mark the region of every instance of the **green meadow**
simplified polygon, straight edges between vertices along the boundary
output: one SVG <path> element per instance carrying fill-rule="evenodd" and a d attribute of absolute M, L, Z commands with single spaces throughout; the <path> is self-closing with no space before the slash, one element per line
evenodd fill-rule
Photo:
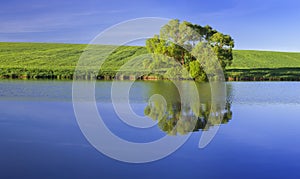
<path fill-rule="evenodd" d="M 265 80 L 286 81 L 295 80 L 300 81 L 300 53 L 290 52 L 282 52 L 264 51 L 242 50 L 235 50 L 233 53 L 234 56 L 232 65 L 227 68 L 226 72 L 229 80 L 236 80 L 240 81 L 249 80 L 258 81 Z"/>
<path fill-rule="evenodd" d="M 72 79 L 75 68 L 80 57 L 87 45 L 81 44 L 66 44 L 44 43 L 16 43 L 0 42 L 0 78 L 12 78 L 35 79 Z M 241 50 L 234 50 L 233 55 L 234 55 L 233 64 L 226 69 L 226 73 L 228 80 L 234 80 L 239 81 L 252 80 L 256 81 L 265 80 L 273 80 L 277 81 L 282 80 L 300 80 L 300 53 L 263 51 Z M 124 46 L 118 48 L 115 52 L 110 55 L 103 65 L 98 75 L 100 77 L 107 77 L 104 79 L 109 79 L 113 78 L 117 70 L 131 58 L 137 56 L 148 53 L 144 47 L 128 46 Z M 102 45 L 100 50 L 110 50 L 111 46 Z M 136 65 L 142 65 L 140 64 L 133 64 L 132 68 L 134 69 Z"/>

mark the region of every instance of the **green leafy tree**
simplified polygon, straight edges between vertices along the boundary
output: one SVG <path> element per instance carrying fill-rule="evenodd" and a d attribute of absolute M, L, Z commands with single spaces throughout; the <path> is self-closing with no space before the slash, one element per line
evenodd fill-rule
<path fill-rule="evenodd" d="M 202 62 L 195 63 L 196 59 L 191 52 L 195 53 L 200 52 L 199 48 L 203 48 L 204 46 L 207 48 L 211 48 L 214 54 L 224 70 L 227 65 L 231 65 L 233 57 L 232 53 L 232 49 L 234 46 L 234 41 L 229 35 L 225 35 L 215 30 L 211 27 L 207 25 L 203 27 L 202 26 L 185 21 L 181 22 L 175 18 L 174 20 L 170 20 L 168 24 L 164 25 L 161 29 L 159 35 L 156 35 L 146 41 L 146 47 L 148 51 L 153 54 L 153 60 L 146 63 L 148 68 L 154 68 L 152 69 L 162 68 L 160 69 L 172 68 L 172 66 L 176 66 L 175 63 L 180 64 L 184 67 L 189 71 L 192 78 L 199 81 L 203 81 L 207 80 L 204 73 L 203 66 L 197 67 L 195 66 L 201 64 L 202 66 Z M 210 60 L 207 57 L 206 60 Z M 169 62 L 173 60 L 175 62 Z M 210 64 L 208 61 L 206 64 Z M 171 74 L 170 72 L 167 73 Z"/>

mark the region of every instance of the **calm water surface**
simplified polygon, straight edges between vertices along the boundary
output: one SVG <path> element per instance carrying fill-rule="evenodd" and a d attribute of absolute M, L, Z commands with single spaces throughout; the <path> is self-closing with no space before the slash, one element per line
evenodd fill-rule
<path fill-rule="evenodd" d="M 184 135 L 192 131 L 191 137 L 181 148 L 171 155 L 161 160 L 143 164 L 132 164 L 116 161 L 100 153 L 90 145 L 81 132 L 75 118 L 72 103 L 72 82 L 56 81 L 0 81 L 0 178 L 158 178 L 300 178 L 300 82 L 241 82 L 227 83 L 227 111 L 218 133 L 210 144 L 205 149 L 199 149 L 198 144 L 203 128 L 207 124 L 206 117 L 209 106 L 209 84 L 198 84 L 199 91 L 204 109 L 201 114 L 202 121 L 197 121 L 196 127 L 176 127 L 176 134 L 166 122 L 173 120 L 172 124 L 177 122 L 175 116 L 186 110 L 180 107 L 180 100 L 178 100 L 178 92 L 170 82 L 135 82 L 130 91 L 130 104 L 135 113 L 149 116 L 149 120 L 155 120 L 155 106 L 149 107 L 148 98 L 152 95 L 157 93 L 164 96 L 169 106 L 167 113 L 168 120 L 148 129 L 137 129 L 129 126 L 120 121 L 114 111 L 110 98 L 110 88 L 111 82 L 96 82 L 96 96 L 98 108 L 105 122 L 112 132 L 125 139 L 135 142 L 147 142 L 155 140 L 167 135 Z M 210 127 L 215 126 L 211 122 Z"/>

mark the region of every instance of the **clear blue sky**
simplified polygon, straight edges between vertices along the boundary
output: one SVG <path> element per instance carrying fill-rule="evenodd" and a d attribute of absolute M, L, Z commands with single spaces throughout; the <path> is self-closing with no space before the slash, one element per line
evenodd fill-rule
<path fill-rule="evenodd" d="M 134 18 L 145 17 L 155 17 L 176 18 L 181 20 L 185 20 L 202 25 L 209 24 L 217 30 L 230 35 L 235 39 L 236 45 L 236 49 L 251 49 L 268 50 L 291 51 L 300 51 L 300 0 L 294 0 L 196 0 L 192 1 L 184 0 L 129 0 L 125 1 L 109 0 L 19 0 L 9 0 L 0 2 L 0 41 L 39 42 L 87 43 L 103 30 L 117 23 Z"/>

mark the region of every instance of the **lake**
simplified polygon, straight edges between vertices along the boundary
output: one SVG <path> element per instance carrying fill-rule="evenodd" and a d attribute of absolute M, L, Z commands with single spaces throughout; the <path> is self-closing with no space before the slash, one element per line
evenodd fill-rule
<path fill-rule="evenodd" d="M 218 123 L 207 120 L 210 112 L 210 101 L 211 97 L 209 84 L 203 83 L 197 85 L 201 102 L 199 111 L 195 112 L 193 105 L 189 105 L 181 100 L 179 92 L 171 82 L 165 81 L 137 81 L 132 85 L 128 96 L 131 109 L 139 116 L 145 116 L 142 120 L 154 122 L 154 126 L 144 129 L 132 127 L 119 120 L 111 99 L 111 81 L 105 81 L 97 82 L 95 86 L 95 98 L 98 110 L 108 128 L 116 135 L 129 141 L 140 143 L 150 142 L 166 136 L 172 137 L 190 135 L 186 142 L 172 154 L 162 159 L 152 162 L 139 164 L 122 162 L 111 158 L 101 153 L 90 144 L 81 131 L 75 117 L 72 100 L 72 81 L 33 81 L 1 80 L 0 88 L 0 178 L 300 178 L 300 120 L 299 116 L 300 108 L 300 82 L 226 82 L 227 95 L 226 106 L 218 132 L 211 142 L 204 148 L 198 148 L 199 140 L 202 134 L 216 127 Z M 177 118 L 181 115 L 185 115 L 188 122 L 181 125 Z M 122 85 L 129 84 L 128 80 L 117 82 L 121 95 Z M 156 94 L 165 97 L 148 102 L 149 98 Z M 115 103 L 123 105 L 122 94 Z M 115 149 L 121 152 L 124 148 Z M 184 81 L 182 86 L 188 86 Z"/>

